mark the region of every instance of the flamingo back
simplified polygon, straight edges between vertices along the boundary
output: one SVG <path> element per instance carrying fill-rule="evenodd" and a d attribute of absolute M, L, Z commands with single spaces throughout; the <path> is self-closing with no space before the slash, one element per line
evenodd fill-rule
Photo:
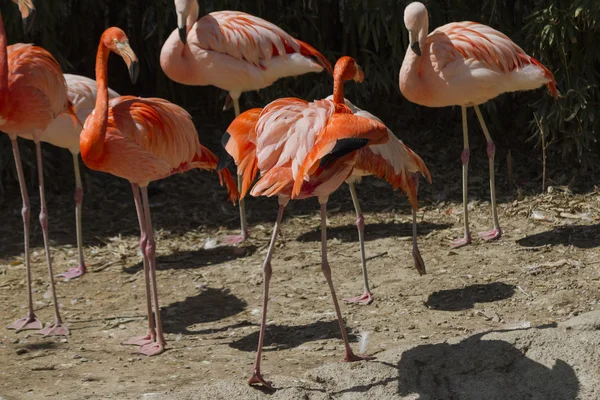
<path fill-rule="evenodd" d="M 24 133 L 35 134 L 44 130 L 56 116 L 69 110 L 70 106 L 68 101 L 66 84 L 59 64 L 49 52 L 42 48 L 28 44 L 19 43 L 7 47 L 9 77 L 8 81 L 9 91 L 8 117 L 5 123 L 1 128 L 9 134 L 19 134 Z"/>

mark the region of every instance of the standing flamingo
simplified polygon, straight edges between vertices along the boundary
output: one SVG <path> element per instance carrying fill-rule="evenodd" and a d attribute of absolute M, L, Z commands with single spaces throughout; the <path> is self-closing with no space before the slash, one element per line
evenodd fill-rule
<path fill-rule="evenodd" d="M 556 99 L 558 95 L 555 78 L 551 72 L 539 62 L 528 55 L 504 34 L 487 26 L 474 22 L 461 22 L 445 24 L 428 34 L 428 13 L 426 8 L 421 2 L 414 2 L 405 7 L 404 22 L 409 34 L 409 45 L 399 75 L 399 84 L 402 94 L 411 102 L 430 107 L 461 106 L 462 114 L 464 148 L 462 153 L 464 230 L 464 237 L 453 241 L 451 246 L 457 248 L 471 243 L 468 219 L 468 164 L 470 155 L 466 111 L 469 106 L 474 107 L 487 142 L 487 151 L 489 162 L 490 183 L 493 223 L 493 230 L 479 234 L 485 240 L 493 240 L 501 237 L 502 233 L 498 221 L 495 192 L 494 169 L 495 147 L 478 106 L 503 93 L 525 90 L 533 90 L 543 85 L 547 86 L 551 95 Z"/>
<path fill-rule="evenodd" d="M 127 37 L 121 29 L 114 27 L 107 29 L 101 36 L 96 59 L 96 72 L 97 94 L 94 111 L 87 119 L 80 137 L 80 146 L 83 161 L 89 168 L 109 173 L 128 180 L 132 187 L 141 232 L 140 243 L 143 259 L 149 330 L 147 335 L 127 341 L 126 344 L 140 345 L 140 353 L 152 356 L 164 351 L 165 342 L 160 315 L 156 277 L 155 251 L 156 247 L 150 214 L 147 187 L 150 182 L 196 168 L 214 170 L 217 165 L 217 157 L 199 143 L 197 132 L 188 113 L 182 108 L 165 100 L 157 98 L 144 99 L 131 96 L 123 96 L 112 99 L 109 103 L 108 94 L 107 71 L 108 58 L 111 51 L 121 56 L 127 64 L 132 82 L 136 81 L 139 72 L 137 57 L 131 48 Z M 230 198 L 234 201 L 238 193 L 233 178 L 227 170 L 218 174 L 230 190 Z M 154 322 L 152 305 L 154 309 Z"/>
<path fill-rule="evenodd" d="M 28 312 L 26 316 L 9 325 L 7 329 L 24 330 L 36 330 L 45 335 L 68 335 L 69 331 L 62 323 L 54 283 L 48 239 L 48 217 L 44 189 L 41 145 L 42 133 L 57 116 L 64 113 L 69 114 L 76 124 L 76 116 L 67 96 L 66 84 L 59 65 L 52 55 L 42 48 L 33 45 L 18 43 L 7 47 L 7 39 L 1 14 L 0 15 L 0 130 L 8 134 L 11 140 L 23 203 L 22 212 L 24 231 L 24 247 L 28 296 Z M 39 218 L 42 230 L 55 316 L 55 323 L 45 328 L 33 311 L 31 284 L 29 237 L 29 228 L 30 208 L 17 141 L 17 136 L 29 136 L 35 141 L 40 197 L 40 213 Z M 30 18 L 34 11 L 29 0 L 14 1 L 19 5 L 23 19 Z"/>
<path fill-rule="evenodd" d="M 79 138 L 82 128 L 80 124 L 73 124 L 71 117 L 63 114 L 54 119 L 39 136 L 41 141 L 49 143 L 55 146 L 68 149 L 72 153 L 76 185 L 74 197 L 76 205 L 76 232 L 78 251 L 78 267 L 71 268 L 66 272 L 59 275 L 67 280 L 79 277 L 86 273 L 87 269 L 84 261 L 81 216 L 82 212 L 83 189 L 79 165 Z M 64 74 L 67 87 L 67 95 L 75 110 L 79 121 L 85 121 L 94 108 L 96 96 L 96 81 L 83 76 L 68 74 Z M 109 99 L 120 95 L 109 88 Z M 18 135 L 23 138 L 33 140 L 32 135 Z"/>
<path fill-rule="evenodd" d="M 355 185 L 364 176 L 373 175 L 384 179 L 392 185 L 393 189 L 401 188 L 407 195 L 411 203 L 413 222 L 413 248 L 412 253 L 416 269 L 421 276 L 427 272 L 417 244 L 417 222 L 416 213 L 418 209 L 417 191 L 418 187 L 418 176 L 419 172 L 431 182 L 431 177 L 428 169 L 420 157 L 409 148 L 388 129 L 388 143 L 364 147 L 359 150 L 356 163 L 351 175 L 346 181 L 349 187 L 356 213 L 356 223 L 358 231 L 364 287 L 363 295 L 344 299 L 345 301 L 366 304 L 370 304 L 374 299 L 369 287 L 364 244 L 364 219 L 356 192 Z M 370 113 L 355 106 L 349 100 L 344 99 L 346 106 L 356 115 L 383 123 L 380 119 Z M 328 99 L 334 97 L 329 95 Z"/>
<path fill-rule="evenodd" d="M 326 206 L 329 195 L 338 188 L 351 173 L 357 158 L 357 150 L 365 146 L 383 143 L 387 140 L 387 130 L 384 125 L 376 121 L 356 116 L 342 103 L 322 99 L 311 103 L 293 98 L 275 100 L 262 110 L 254 109 L 241 114 L 232 124 L 224 141 L 226 149 L 238 164 L 243 176 L 242 195 L 246 192 L 256 172 L 260 171 L 261 177 L 250 193 L 254 196 L 278 196 L 279 209 L 272 237 L 263 266 L 264 278 L 263 308 L 258 347 L 250 384 L 261 384 L 268 388 L 272 388 L 271 384 L 262 378 L 260 367 L 267 313 L 269 286 L 272 273 L 271 260 L 284 209 L 290 199 L 300 199 L 318 196 L 321 209 L 322 271 L 328 283 L 345 347 L 345 361 L 356 361 L 365 359 L 354 354 L 349 344 L 331 276 L 331 270 L 327 259 Z M 334 80 L 340 82 L 352 79 L 360 82 L 365 76 L 352 58 L 344 57 L 335 65 Z"/>
<path fill-rule="evenodd" d="M 160 58 L 160 64 L 165 74 L 171 79 L 181 84 L 200 86 L 212 85 L 228 91 L 233 102 L 236 118 L 240 113 L 239 99 L 242 92 L 262 89 L 269 86 L 280 78 L 300 75 L 312 72 L 320 72 L 325 69 L 332 73 L 331 65 L 324 56 L 311 46 L 293 37 L 274 24 L 249 14 L 236 11 L 220 11 L 211 13 L 199 19 L 199 9 L 197 0 L 175 0 L 178 24 L 178 29 L 174 30 L 162 47 Z M 237 244 L 247 240 L 248 234 L 244 201 L 239 202 L 241 229 L 241 234 L 226 237 L 225 241 L 230 244 Z M 238 174 L 238 188 L 241 188 L 241 174 Z"/>

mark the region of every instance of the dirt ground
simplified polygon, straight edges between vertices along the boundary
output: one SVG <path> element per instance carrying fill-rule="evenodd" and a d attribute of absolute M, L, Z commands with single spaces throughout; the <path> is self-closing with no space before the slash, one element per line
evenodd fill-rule
<path fill-rule="evenodd" d="M 168 351 L 152 359 L 132 353 L 136 348 L 120 345 L 123 340 L 146 332 L 144 287 L 135 210 L 126 182 L 87 172 L 84 216 L 85 255 L 91 272 L 80 279 L 56 284 L 60 305 L 72 335 L 67 338 L 44 338 L 29 331 L 16 334 L 3 327 L 25 313 L 26 301 L 19 196 L 7 199 L 0 210 L 0 297 L 2 305 L 0 336 L 0 397 L 5 399 L 186 398 L 272 398 L 301 399 L 376 398 L 439 399 L 487 398 L 594 399 L 600 389 L 600 335 L 595 324 L 579 337 L 561 323 L 600 307 L 600 259 L 596 250 L 600 243 L 600 193 L 575 194 L 556 186 L 543 195 L 501 194 L 498 209 L 504 236 L 497 242 L 485 243 L 477 239 L 465 248 L 450 250 L 448 240 L 461 235 L 460 168 L 455 159 L 450 178 L 434 172 L 434 185 L 422 185 L 419 244 L 429 274 L 418 276 L 411 258 L 411 219 L 408 201 L 374 179 L 366 179 L 358 188 L 366 219 L 366 251 L 375 302 L 368 306 L 341 304 L 355 350 L 362 335 L 362 351 L 378 356 L 376 361 L 342 364 L 343 348 L 327 285 L 320 271 L 319 219 L 316 199 L 291 203 L 287 208 L 275 257 L 262 373 L 280 390 L 273 395 L 247 387 L 258 339 L 262 290 L 262 264 L 276 212 L 274 199 L 248 199 L 251 240 L 239 247 L 222 246 L 217 240 L 237 231 L 237 209 L 224 202 L 225 190 L 216 188 L 216 176 L 198 171 L 154 183 L 149 193 L 157 239 L 158 283 Z M 348 189 L 344 186 L 330 198 L 328 228 L 329 258 L 339 298 L 363 293 L 355 219 Z M 76 264 L 72 193 L 49 195 L 50 231 L 55 274 Z M 40 230 L 36 219 L 37 199 L 32 197 L 32 236 L 35 309 L 42 322 L 51 323 L 52 312 Z M 485 158 L 472 173 L 470 215 L 473 232 L 491 229 Z M 472 381 L 454 384 L 447 371 L 470 376 Z"/>

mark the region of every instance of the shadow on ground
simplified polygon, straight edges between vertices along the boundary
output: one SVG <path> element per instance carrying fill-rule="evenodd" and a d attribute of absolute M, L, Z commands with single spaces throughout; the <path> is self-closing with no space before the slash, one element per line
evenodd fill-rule
<path fill-rule="evenodd" d="M 157 270 L 167 270 L 190 269 L 205 267 L 231 261 L 235 259 L 252 255 L 256 250 L 255 246 L 234 247 L 232 246 L 222 246 L 210 249 L 200 249 L 192 251 L 180 252 L 175 253 L 165 256 L 156 256 Z M 141 261 L 133 266 L 125 267 L 121 271 L 130 274 L 135 274 L 143 269 L 143 264 Z"/>
<path fill-rule="evenodd" d="M 572 245 L 576 247 L 586 249 L 600 247 L 600 225 L 594 225 L 590 226 L 582 225 L 570 225 L 557 227 L 549 231 L 534 234 L 521 239 L 517 240 L 517 244 L 527 247 L 537 247 L 547 245 L 555 246 L 558 245 Z"/>
<path fill-rule="evenodd" d="M 428 308 L 446 311 L 459 311 L 473 308 L 476 303 L 485 303 L 508 299 L 514 295 L 515 287 L 511 285 L 500 282 L 495 282 L 488 284 L 476 284 L 467 286 L 463 288 L 437 291 L 430 294 L 425 304 Z"/>
<path fill-rule="evenodd" d="M 192 325 L 218 321 L 235 315 L 243 311 L 247 305 L 245 301 L 235 296 L 225 289 L 218 289 L 208 288 L 203 290 L 197 295 L 189 297 L 182 301 L 173 303 L 161 309 L 161 315 L 164 325 L 164 331 L 168 333 L 180 333 L 188 335 L 200 333 L 198 331 L 190 328 Z"/>
<path fill-rule="evenodd" d="M 340 339 L 339 345 L 343 347 L 341 340 L 341 336 L 337 320 L 319 321 L 304 325 L 294 326 L 272 325 L 267 325 L 265 334 L 264 345 L 264 351 L 273 351 L 290 348 L 294 348 L 308 342 L 332 338 L 336 338 Z M 242 351 L 251 352 L 256 351 L 259 335 L 259 330 L 256 331 L 229 344 L 229 346 Z M 349 333 L 349 340 L 352 341 L 356 340 L 356 336 Z"/>
<path fill-rule="evenodd" d="M 365 241 L 369 241 L 391 236 L 412 236 L 412 223 L 375 223 L 369 224 L 367 220 L 365 224 Z M 327 234 L 329 238 L 338 238 L 346 242 L 358 242 L 358 232 L 355 224 L 349 224 L 342 226 L 327 227 Z M 418 236 L 426 235 L 434 230 L 443 230 L 453 226 L 449 224 L 443 224 L 424 222 L 418 223 Z M 316 242 L 321 240 L 321 231 L 320 227 L 315 227 L 315 229 L 300 235 L 295 239 L 301 242 Z"/>

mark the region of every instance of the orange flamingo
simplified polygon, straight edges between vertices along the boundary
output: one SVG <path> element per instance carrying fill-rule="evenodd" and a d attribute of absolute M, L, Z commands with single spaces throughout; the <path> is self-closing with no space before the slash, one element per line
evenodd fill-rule
<path fill-rule="evenodd" d="M 346 181 L 349 186 L 357 217 L 356 222 L 359 239 L 364 287 L 363 295 L 344 299 L 345 301 L 366 304 L 370 304 L 374 299 L 369 287 L 364 244 L 364 219 L 356 192 L 355 185 L 364 176 L 372 175 L 384 179 L 391 184 L 394 190 L 399 188 L 407 194 L 411 203 L 413 223 L 413 246 L 412 253 L 416 269 L 421 276 L 427 272 L 417 244 L 417 222 L 416 213 L 418 209 L 418 203 L 417 196 L 419 173 L 431 183 L 431 177 L 429 171 L 421 158 L 400 140 L 388 129 L 388 143 L 364 147 L 359 150 L 356 163 L 351 175 Z M 383 123 L 380 119 L 370 113 L 355 106 L 349 100 L 344 99 L 346 106 L 356 115 Z"/>
<path fill-rule="evenodd" d="M 494 174 L 494 163 L 495 147 L 478 106 L 503 93 L 525 90 L 533 90 L 543 85 L 547 86 L 551 95 L 556 99 L 558 95 L 555 78 L 549 70 L 536 60 L 528 55 L 504 34 L 487 26 L 474 22 L 461 22 L 445 24 L 428 34 L 428 15 L 426 7 L 421 2 L 413 2 L 406 7 L 404 17 L 405 26 L 409 32 L 409 45 L 399 75 L 400 90 L 407 99 L 415 103 L 430 107 L 461 106 L 462 112 L 464 146 L 462 157 L 464 228 L 464 237 L 453 241 L 451 246 L 457 248 L 471 243 L 468 219 L 468 164 L 470 155 L 466 111 L 469 106 L 474 107 L 487 142 L 487 151 L 489 162 L 490 186 L 493 222 L 494 226 L 491 231 L 479 233 L 484 240 L 493 240 L 501 237 L 502 233 L 498 220 L 496 202 Z"/>
<path fill-rule="evenodd" d="M 22 212 L 24 231 L 24 247 L 28 296 L 28 312 L 26 316 L 16 321 L 7 328 L 17 330 L 38 330 L 41 335 L 69 335 L 69 330 L 62 323 L 55 289 L 49 248 L 48 231 L 48 217 L 44 189 L 41 147 L 42 132 L 59 114 L 68 113 L 76 124 L 76 116 L 67 96 L 66 84 L 59 65 L 52 55 L 41 47 L 20 43 L 8 46 L 1 14 L 0 15 L 0 130 L 8 134 L 11 140 L 23 203 Z M 40 213 L 39 218 L 42 229 L 51 290 L 54 304 L 55 323 L 45 328 L 34 313 L 32 301 L 29 238 L 30 205 L 24 178 L 17 140 L 18 136 L 30 137 L 35 142 L 40 196 Z M 19 5 L 23 19 L 30 20 L 33 14 L 33 8 L 29 0 L 14 1 Z"/>
<path fill-rule="evenodd" d="M 274 24 L 249 14 L 236 11 L 220 11 L 211 13 L 199 19 L 199 9 L 197 0 L 175 0 L 178 24 L 178 29 L 174 30 L 163 46 L 160 57 L 161 68 L 169 78 L 181 84 L 202 86 L 211 84 L 227 91 L 233 102 L 236 117 L 240 115 L 239 99 L 242 92 L 262 89 L 271 85 L 278 79 L 326 70 L 332 72 L 331 66 L 327 59 L 311 46 L 293 37 Z M 241 234 L 226 237 L 225 241 L 230 244 L 237 244 L 246 240 L 248 235 L 244 200 L 240 200 L 239 204 L 241 227 Z M 241 175 L 238 175 L 238 187 L 241 188 Z"/>
<path fill-rule="evenodd" d="M 331 270 L 327 259 L 326 206 L 329 195 L 338 188 L 351 173 L 357 159 L 357 150 L 366 146 L 385 143 L 388 137 L 387 128 L 379 122 L 354 115 L 343 103 L 343 92 L 341 92 L 342 103 L 323 99 L 311 103 L 295 98 L 279 99 L 266 106 L 263 110 L 255 109 L 247 111 L 234 120 L 225 136 L 225 147 L 242 172 L 242 196 L 246 194 L 254 176 L 260 171 L 261 177 L 251 191 L 252 196 L 278 196 L 279 208 L 274 230 L 263 267 L 264 281 L 263 311 L 257 352 L 250 384 L 260 384 L 272 389 L 271 384 L 262 378 L 260 367 L 266 320 L 270 279 L 272 273 L 271 260 L 284 209 L 290 199 L 300 199 L 318 196 L 321 209 L 322 271 L 328 283 L 345 346 L 345 361 L 356 361 L 368 358 L 356 356 L 350 347 L 331 276 Z M 343 90 L 343 81 L 352 79 L 362 81 L 364 76 L 359 66 L 350 57 L 342 57 L 335 66 L 334 77 L 336 88 Z"/>
<path fill-rule="evenodd" d="M 162 353 L 165 343 L 160 315 L 156 277 L 155 251 L 156 247 L 149 208 L 147 187 L 150 182 L 195 168 L 213 170 L 217 167 L 217 157 L 199 143 L 198 136 L 189 114 L 182 108 L 165 100 L 157 98 L 142 99 L 131 96 L 121 96 L 108 101 L 107 69 L 108 58 L 111 51 L 121 56 L 127 64 L 132 82 L 136 81 L 139 72 L 137 57 L 131 48 L 127 37 L 121 29 L 113 27 L 106 30 L 101 37 L 96 60 L 97 97 L 94 111 L 86 121 L 80 137 L 81 158 L 89 168 L 109 173 L 127 180 L 131 183 L 141 232 L 140 243 L 143 259 L 148 317 L 148 335 L 124 342 L 140 346 L 139 352 L 150 356 Z M 235 200 L 238 194 L 234 179 L 227 170 L 218 174 L 230 191 L 230 199 Z"/>
<path fill-rule="evenodd" d="M 64 273 L 57 275 L 68 280 L 80 277 L 87 272 L 83 253 L 82 213 L 83 189 L 79 165 L 79 136 L 83 127 L 78 123 L 74 125 L 72 121 L 72 116 L 64 114 L 54 119 L 39 136 L 41 141 L 51 144 L 55 146 L 68 149 L 72 153 L 76 185 L 74 196 L 75 202 L 76 226 L 76 234 L 78 250 L 78 266 L 70 269 Z M 67 85 L 67 95 L 76 112 L 79 121 L 85 121 L 94 108 L 96 96 L 96 81 L 83 76 L 68 74 L 63 74 Z M 109 98 L 120 96 L 109 88 Z M 18 136 L 26 139 L 33 140 L 32 135 L 23 134 Z"/>

